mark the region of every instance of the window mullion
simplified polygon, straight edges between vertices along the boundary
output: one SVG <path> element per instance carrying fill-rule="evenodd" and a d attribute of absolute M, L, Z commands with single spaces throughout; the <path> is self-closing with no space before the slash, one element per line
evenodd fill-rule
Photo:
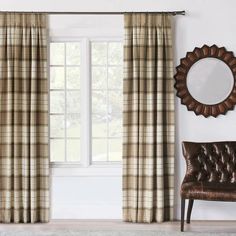
<path fill-rule="evenodd" d="M 80 98 L 81 104 L 81 165 L 85 167 L 89 166 L 91 163 L 91 63 L 90 48 L 90 44 L 89 39 L 85 38 L 82 40 L 81 51 L 81 58 L 83 58 L 83 60 L 81 60 L 81 91 L 80 95 L 81 99 Z"/>

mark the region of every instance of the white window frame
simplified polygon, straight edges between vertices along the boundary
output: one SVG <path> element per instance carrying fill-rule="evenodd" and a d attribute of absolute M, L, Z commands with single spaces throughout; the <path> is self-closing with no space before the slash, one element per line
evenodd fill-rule
<path fill-rule="evenodd" d="M 114 162 L 110 161 L 102 162 L 92 162 L 92 124 L 91 117 L 92 113 L 91 108 L 92 101 L 91 91 L 92 93 L 91 82 L 91 68 L 92 70 L 91 61 L 91 42 L 122 42 L 123 38 L 119 36 L 110 37 L 98 36 L 89 37 L 83 36 L 64 37 L 60 36 L 54 36 L 50 38 L 50 43 L 56 42 L 60 43 L 73 42 L 80 42 L 81 54 L 83 57 L 80 64 L 81 78 L 87 78 L 80 82 L 81 87 L 80 90 L 80 104 L 86 104 L 86 106 L 81 106 L 80 114 L 81 120 L 80 118 L 81 124 L 80 125 L 81 129 L 80 134 L 81 145 L 80 162 L 50 162 L 51 171 L 52 175 L 60 177 L 65 176 L 121 176 L 121 170 L 122 162 L 120 161 Z M 49 142 L 50 140 L 50 128 L 49 130 Z M 50 85 L 49 87 L 49 94 L 50 92 Z M 50 70 L 50 64 L 49 66 L 49 72 Z M 49 104 L 50 107 L 50 101 Z"/>

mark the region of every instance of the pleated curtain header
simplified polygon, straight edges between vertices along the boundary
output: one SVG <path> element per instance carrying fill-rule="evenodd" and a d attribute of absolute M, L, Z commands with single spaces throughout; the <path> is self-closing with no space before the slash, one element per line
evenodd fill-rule
<path fill-rule="evenodd" d="M 157 27 L 161 27 L 165 26 L 165 28 L 167 27 L 171 27 L 171 22 L 172 16 L 164 13 L 158 13 L 160 14 L 152 13 L 125 13 L 124 16 L 124 21 L 125 27 L 136 27 L 140 26 Z"/>
<path fill-rule="evenodd" d="M 1 13 L 0 16 L 0 27 L 5 27 L 3 26 L 12 27 L 18 27 L 16 26 L 23 27 L 47 27 L 48 23 L 48 19 L 47 14 L 41 13 L 17 13 Z"/>

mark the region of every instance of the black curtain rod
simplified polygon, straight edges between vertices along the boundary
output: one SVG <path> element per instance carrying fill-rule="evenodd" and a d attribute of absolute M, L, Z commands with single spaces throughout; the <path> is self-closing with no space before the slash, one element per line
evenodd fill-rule
<path fill-rule="evenodd" d="M 155 14 L 159 13 L 170 14 L 175 16 L 176 15 L 185 15 L 185 11 L 168 11 L 164 12 L 156 11 L 136 12 L 59 12 L 49 11 L 45 12 L 41 11 L 35 12 L 37 11 L 0 11 L 0 13 L 25 13 L 23 14 L 32 13 L 41 13 L 53 15 L 122 15 L 126 13 L 150 13 Z"/>

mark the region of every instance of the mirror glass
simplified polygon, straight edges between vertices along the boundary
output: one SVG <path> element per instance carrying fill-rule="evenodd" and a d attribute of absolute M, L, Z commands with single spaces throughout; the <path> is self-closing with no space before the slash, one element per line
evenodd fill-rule
<path fill-rule="evenodd" d="M 213 105 L 221 102 L 227 98 L 231 92 L 233 88 L 234 83 L 234 79 L 233 74 L 230 68 L 222 61 L 216 58 L 205 58 L 201 59 L 192 65 L 187 75 L 187 85 L 189 92 L 194 99 L 201 103 L 208 105 Z"/>

